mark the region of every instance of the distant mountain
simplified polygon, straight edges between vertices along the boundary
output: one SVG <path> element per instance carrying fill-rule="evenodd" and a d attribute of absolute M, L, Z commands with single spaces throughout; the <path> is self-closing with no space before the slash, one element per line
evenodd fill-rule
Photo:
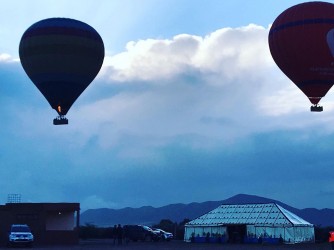
<path fill-rule="evenodd" d="M 89 223 L 101 227 L 106 227 L 118 224 L 124 225 L 127 224 L 141 224 L 150 225 L 158 223 L 163 219 L 169 219 L 174 222 L 180 222 L 186 219 L 194 219 L 214 209 L 223 204 L 237 204 L 260 203 L 268 203 L 273 202 L 281 206 L 311 223 L 315 225 L 324 227 L 334 225 L 334 209 L 318 209 L 312 208 L 298 209 L 290 206 L 279 201 L 258 196 L 242 194 L 238 194 L 225 200 L 219 201 L 210 201 L 199 203 L 181 204 L 173 204 L 161 207 L 155 208 L 151 206 L 145 206 L 138 208 L 130 208 L 130 207 L 119 209 L 99 208 L 101 209 L 90 209 L 83 212 L 80 216 L 80 224 L 84 225 Z"/>

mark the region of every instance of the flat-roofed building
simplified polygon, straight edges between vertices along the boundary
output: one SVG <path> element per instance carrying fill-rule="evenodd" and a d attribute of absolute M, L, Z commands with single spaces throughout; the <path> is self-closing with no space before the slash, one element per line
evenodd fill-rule
<path fill-rule="evenodd" d="M 39 245 L 62 244 L 79 244 L 80 207 L 80 203 L 7 203 L 4 205 L 0 205 L 0 233 L 1 231 L 0 238 L 2 245 L 7 243 L 7 232 L 9 232 L 11 224 L 27 224 L 31 229 L 35 238 L 35 244 Z"/>

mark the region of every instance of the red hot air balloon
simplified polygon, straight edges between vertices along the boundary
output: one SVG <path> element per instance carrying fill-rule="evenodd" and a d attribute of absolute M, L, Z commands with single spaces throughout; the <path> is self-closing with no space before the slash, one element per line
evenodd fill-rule
<path fill-rule="evenodd" d="M 297 86 L 309 99 L 312 104 L 311 111 L 322 111 L 323 107 L 318 105 L 321 98 L 325 96 L 334 83 L 334 4 L 323 2 L 306 2 L 294 6 L 287 9 L 278 16 L 271 27 L 268 38 L 269 42 L 270 51 L 274 60 L 278 66 Z"/>
<path fill-rule="evenodd" d="M 49 18 L 38 22 L 29 27 L 24 33 L 21 39 L 19 47 L 19 52 L 21 63 L 25 71 L 31 80 L 45 97 L 53 109 L 60 115 L 52 122 L 56 125 L 69 123 L 65 116 L 75 101 L 94 79 L 98 73 L 102 65 L 104 58 L 104 45 L 102 39 L 95 29 L 83 22 L 66 18 Z"/>

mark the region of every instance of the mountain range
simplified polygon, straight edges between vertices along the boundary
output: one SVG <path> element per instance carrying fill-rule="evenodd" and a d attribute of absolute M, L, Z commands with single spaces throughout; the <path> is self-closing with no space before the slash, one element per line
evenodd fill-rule
<path fill-rule="evenodd" d="M 312 208 L 298 209 L 276 200 L 253 195 L 239 194 L 225 200 L 217 201 L 208 201 L 199 203 L 195 202 L 187 204 L 178 203 L 156 208 L 151 206 L 145 206 L 138 208 L 132 208 L 128 207 L 120 209 L 103 208 L 93 209 L 89 209 L 80 214 L 80 224 L 82 225 L 91 224 L 100 227 L 108 227 L 117 224 L 125 225 L 126 224 L 142 224 L 149 225 L 158 224 L 163 219 L 167 219 L 178 223 L 186 219 L 194 219 L 214 209 L 223 204 L 243 204 L 266 203 L 275 203 L 295 214 L 316 226 L 325 227 L 334 225 L 334 209 L 320 209 Z"/>

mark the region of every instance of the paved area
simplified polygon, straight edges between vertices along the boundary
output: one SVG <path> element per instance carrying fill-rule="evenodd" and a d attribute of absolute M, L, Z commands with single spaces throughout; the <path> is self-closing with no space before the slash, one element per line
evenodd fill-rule
<path fill-rule="evenodd" d="M 181 249 L 190 250 L 247 250 L 312 250 L 331 250 L 330 246 L 326 243 L 320 244 L 306 244 L 284 245 L 259 245 L 237 244 L 223 244 L 191 243 L 187 243 L 182 241 L 160 242 L 130 242 L 126 244 L 118 245 L 114 245 L 112 241 L 108 240 L 88 240 L 82 241 L 79 245 L 71 246 L 50 246 L 46 247 L 38 246 L 34 246 L 33 249 L 46 250 L 55 249 L 64 250 L 105 250 L 109 249 L 118 250 L 128 250 L 132 249 L 137 250 L 183 250 Z M 0 248 L 1 249 L 8 249 L 6 248 Z"/>

